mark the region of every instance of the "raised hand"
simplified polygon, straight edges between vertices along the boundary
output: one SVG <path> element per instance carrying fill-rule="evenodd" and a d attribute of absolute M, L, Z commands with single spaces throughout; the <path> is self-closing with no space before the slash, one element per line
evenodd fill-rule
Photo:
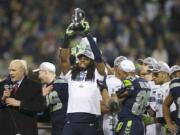
<path fill-rule="evenodd" d="M 66 35 L 71 36 L 73 36 L 75 33 L 73 29 L 73 23 L 71 23 L 66 30 Z"/>
<path fill-rule="evenodd" d="M 82 32 L 84 33 L 88 33 L 90 29 L 90 26 L 88 22 L 83 20 L 81 23 L 82 27 Z"/>

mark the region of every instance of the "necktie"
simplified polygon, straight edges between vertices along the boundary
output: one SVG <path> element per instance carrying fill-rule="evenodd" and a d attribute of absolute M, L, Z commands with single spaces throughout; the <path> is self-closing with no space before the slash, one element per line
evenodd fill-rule
<path fill-rule="evenodd" d="M 13 86 L 13 93 L 15 94 L 17 92 L 18 88 L 18 83 L 15 83 Z"/>

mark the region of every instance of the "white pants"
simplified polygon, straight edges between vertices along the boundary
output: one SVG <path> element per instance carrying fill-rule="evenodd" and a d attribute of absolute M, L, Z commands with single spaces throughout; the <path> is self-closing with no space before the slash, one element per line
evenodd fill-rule
<path fill-rule="evenodd" d="M 147 126 L 146 129 L 146 135 L 175 135 L 171 133 L 166 133 L 166 131 L 165 127 L 164 127 L 159 123 L 155 123 L 157 124 L 152 124 Z"/>
<path fill-rule="evenodd" d="M 146 135 L 158 135 L 156 129 L 156 124 L 153 124 L 146 126 Z"/>
<path fill-rule="evenodd" d="M 104 135 L 113 135 L 113 129 L 112 131 L 113 126 L 112 128 L 113 125 L 112 124 L 114 123 L 114 130 L 118 121 L 117 116 L 116 114 L 113 119 L 112 115 L 108 114 L 105 114 L 103 117 L 103 129 Z M 114 122 L 113 121 L 114 119 Z"/>

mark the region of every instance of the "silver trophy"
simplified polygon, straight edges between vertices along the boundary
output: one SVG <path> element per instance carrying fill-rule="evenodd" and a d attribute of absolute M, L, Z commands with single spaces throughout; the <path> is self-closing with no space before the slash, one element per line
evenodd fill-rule
<path fill-rule="evenodd" d="M 85 11 L 79 8 L 77 8 L 74 10 L 74 14 L 72 16 L 72 28 L 71 29 L 76 31 L 80 31 L 84 29 L 83 28 L 81 24 L 82 21 L 85 20 Z"/>

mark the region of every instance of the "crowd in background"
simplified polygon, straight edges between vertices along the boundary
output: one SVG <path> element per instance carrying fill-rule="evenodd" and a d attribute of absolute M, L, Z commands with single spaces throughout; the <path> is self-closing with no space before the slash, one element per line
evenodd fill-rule
<path fill-rule="evenodd" d="M 79 7 L 85 10 L 86 14 L 86 18 L 90 24 L 91 30 L 97 38 L 98 44 L 103 54 L 105 60 L 111 65 L 113 65 L 113 59 L 119 55 L 123 55 L 133 60 L 140 58 L 144 58 L 148 56 L 151 56 L 158 60 L 166 61 L 171 66 L 175 64 L 180 64 L 180 20 L 180 0 L 111 0 L 113 1 L 105 0 L 90 0 L 92 1 L 76 0 L 67 1 L 65 0 L 33 0 L 0 0 L 0 75 L 7 75 L 7 65 L 11 59 L 22 58 L 26 60 L 32 68 L 33 68 L 43 61 L 48 61 L 57 64 L 57 49 L 62 43 L 64 33 L 66 28 L 71 21 L 71 18 L 74 8 Z"/>

